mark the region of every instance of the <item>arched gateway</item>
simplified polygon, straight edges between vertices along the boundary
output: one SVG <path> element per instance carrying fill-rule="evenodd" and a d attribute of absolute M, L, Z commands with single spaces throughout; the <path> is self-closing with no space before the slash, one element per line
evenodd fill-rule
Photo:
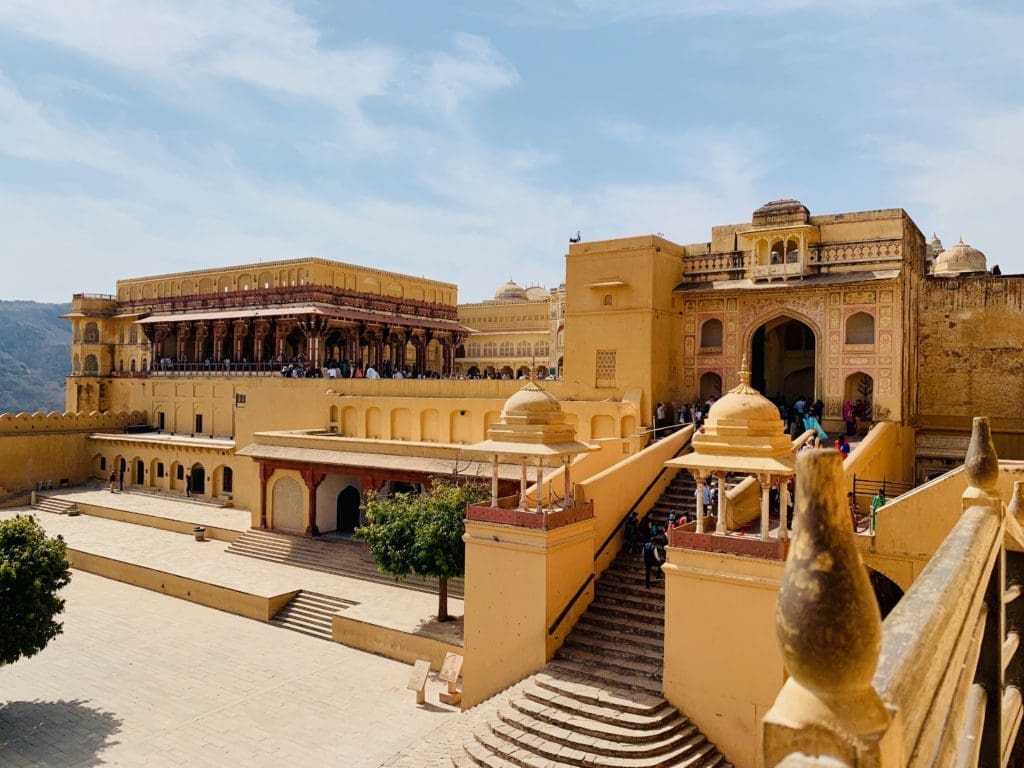
<path fill-rule="evenodd" d="M 817 340 L 815 332 L 808 324 L 788 315 L 781 315 L 764 323 L 755 330 L 751 338 L 751 377 L 753 386 L 771 398 L 780 393 L 790 404 L 801 396 L 812 398 L 816 396 L 816 362 Z"/>

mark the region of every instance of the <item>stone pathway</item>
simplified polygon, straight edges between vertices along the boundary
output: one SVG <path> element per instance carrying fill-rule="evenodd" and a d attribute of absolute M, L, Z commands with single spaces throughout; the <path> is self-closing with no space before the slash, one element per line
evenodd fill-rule
<path fill-rule="evenodd" d="M 342 766 L 357 768 L 378 766 L 412 743 L 422 743 L 444 722 L 461 718 L 453 709 L 434 703 L 444 684 L 429 680 L 426 706 L 416 706 L 413 693 L 404 689 L 410 666 L 88 574 L 76 570 L 65 595 L 64 632 L 37 656 L 0 668 L 0 768 L 41 765 L 58 767 L 111 766 Z"/>

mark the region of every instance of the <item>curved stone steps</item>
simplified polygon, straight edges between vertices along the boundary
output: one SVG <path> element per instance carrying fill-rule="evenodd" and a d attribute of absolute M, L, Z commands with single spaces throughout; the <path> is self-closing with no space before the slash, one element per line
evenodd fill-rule
<path fill-rule="evenodd" d="M 619 690 L 592 685 L 588 683 L 580 682 L 574 670 L 560 670 L 556 664 L 549 664 L 545 669 L 533 676 L 532 681 L 535 686 L 546 691 L 555 696 L 576 700 L 595 707 L 611 708 L 629 714 L 651 719 L 660 714 L 667 708 L 673 712 L 677 711 L 661 695 L 644 692 Z"/>
<path fill-rule="evenodd" d="M 571 717 L 583 716 L 592 721 L 623 727 L 627 726 L 642 729 L 659 728 L 682 717 L 678 711 L 663 699 L 648 712 L 640 713 L 602 703 L 600 699 L 589 701 L 584 698 L 561 694 L 535 683 L 523 690 L 524 698 L 536 704 L 553 710 L 557 709 Z"/>
<path fill-rule="evenodd" d="M 692 764 L 715 749 L 697 730 L 670 750 L 653 754 L 644 746 L 638 746 L 631 749 L 619 748 L 612 754 L 594 753 L 593 747 L 579 741 L 567 743 L 560 739 L 551 740 L 507 723 L 493 717 L 489 724 L 489 733 L 476 733 L 477 740 L 503 755 L 512 764 L 531 768 L 542 764 L 534 758 L 555 762 L 560 765 L 577 766 L 581 768 L 669 768 L 680 765 Z M 582 749 L 572 745 L 577 743 L 586 748 Z"/>
<path fill-rule="evenodd" d="M 595 708 L 574 708 L 549 705 L 535 701 L 528 695 L 524 698 L 513 701 L 510 706 L 523 716 L 548 725 L 564 728 L 576 734 L 599 740 L 612 738 L 616 743 L 645 744 L 658 742 L 677 737 L 687 728 L 695 729 L 678 711 L 674 711 L 674 716 L 660 723 L 655 723 L 637 718 L 628 723 L 628 728 L 621 720 L 609 722 L 607 714 L 615 711 L 605 708 L 602 719 L 595 719 L 591 716 Z"/>

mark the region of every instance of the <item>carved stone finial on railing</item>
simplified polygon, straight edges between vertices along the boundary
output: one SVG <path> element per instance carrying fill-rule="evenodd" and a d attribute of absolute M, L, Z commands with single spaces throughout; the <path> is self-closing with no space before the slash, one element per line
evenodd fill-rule
<path fill-rule="evenodd" d="M 988 417 L 975 417 L 973 420 L 972 433 L 965 460 L 965 470 L 967 477 L 968 486 L 963 495 L 963 503 L 964 509 L 970 506 L 991 506 L 998 509 L 1001 504 L 996 489 L 999 473 L 998 457 L 992 440 L 990 426 Z"/>
<path fill-rule="evenodd" d="M 1014 481 L 1014 485 L 1009 504 L 1007 510 L 1008 514 L 1015 518 L 1020 525 L 1024 528 L 1024 480 Z"/>
<path fill-rule="evenodd" d="M 765 764 L 773 764 L 796 745 L 777 740 L 784 732 L 815 739 L 817 754 L 850 760 L 869 743 L 876 743 L 885 732 L 891 717 L 871 683 L 881 648 L 881 616 L 869 579 L 853 540 L 843 490 L 842 455 L 836 451 L 819 449 L 803 453 L 797 458 L 797 489 L 793 536 L 776 610 L 777 632 L 785 664 L 792 676 L 765 721 Z"/>

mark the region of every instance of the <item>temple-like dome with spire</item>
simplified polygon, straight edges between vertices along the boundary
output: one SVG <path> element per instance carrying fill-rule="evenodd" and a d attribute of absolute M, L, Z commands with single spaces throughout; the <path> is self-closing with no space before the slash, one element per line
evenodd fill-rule
<path fill-rule="evenodd" d="M 760 467 L 763 460 L 765 468 L 775 467 L 780 460 L 786 464 L 792 464 L 792 443 L 787 434 L 777 406 L 750 385 L 750 372 L 744 357 L 739 373 L 740 383 L 711 406 L 702 431 L 695 434 L 693 439 L 694 457 L 700 463 L 701 457 L 718 462 L 730 457 L 740 460 L 736 466 L 746 468 L 753 461 L 752 467 Z M 722 466 L 731 466 L 726 460 Z"/>
<path fill-rule="evenodd" d="M 984 273 L 987 269 L 987 261 L 984 253 L 977 249 L 965 243 L 962 238 L 958 243 L 940 254 L 935 261 L 932 274 L 939 276 L 950 276 L 968 273 Z"/>

